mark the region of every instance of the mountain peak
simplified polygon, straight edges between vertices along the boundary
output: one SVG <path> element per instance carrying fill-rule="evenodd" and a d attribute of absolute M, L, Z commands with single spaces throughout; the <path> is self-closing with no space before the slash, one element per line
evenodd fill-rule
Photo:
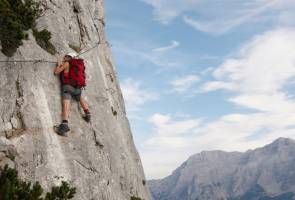
<path fill-rule="evenodd" d="M 204 151 L 192 156 L 180 167 L 176 169 L 174 173 L 166 178 L 148 183 L 155 200 L 186 199 L 196 199 L 200 200 L 217 199 L 229 199 L 233 200 L 240 199 L 254 200 L 259 199 L 279 199 L 290 200 L 295 194 L 295 177 L 294 168 L 295 162 L 294 158 L 295 152 L 295 141 L 287 138 L 278 138 L 273 142 L 263 147 L 243 153 L 237 152 L 211 151 Z"/>
<path fill-rule="evenodd" d="M 275 149 L 279 149 L 281 148 L 290 146 L 295 145 L 295 141 L 293 139 L 280 137 L 281 138 L 276 139 L 276 140 L 262 148 L 265 149 L 269 149 L 267 148 Z"/>
<path fill-rule="evenodd" d="M 271 143 L 271 145 L 274 144 L 280 145 L 295 144 L 295 140 L 288 138 L 281 137 L 277 139 Z"/>

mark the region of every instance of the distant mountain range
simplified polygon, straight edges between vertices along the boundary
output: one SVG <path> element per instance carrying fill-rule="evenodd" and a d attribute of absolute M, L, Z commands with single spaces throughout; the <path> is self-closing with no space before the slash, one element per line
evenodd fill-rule
<path fill-rule="evenodd" d="M 193 155 L 169 176 L 163 179 L 157 180 L 149 180 L 148 184 L 154 200 L 295 200 L 295 141 L 290 139 L 280 138 L 262 148 L 258 148 L 254 150 L 250 150 L 244 153 L 236 152 L 212 151 L 206 151 Z"/>

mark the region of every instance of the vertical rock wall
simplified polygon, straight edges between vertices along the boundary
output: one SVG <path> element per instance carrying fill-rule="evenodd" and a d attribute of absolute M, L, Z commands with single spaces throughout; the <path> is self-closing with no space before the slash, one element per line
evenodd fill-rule
<path fill-rule="evenodd" d="M 104 33 L 104 12 L 102 0 L 42 0 L 42 4 L 45 10 L 44 15 L 38 19 L 37 28 L 41 30 L 46 27 L 52 34 L 52 42 L 58 51 L 57 55 L 53 56 L 38 46 L 30 31 L 30 40 L 25 41 L 12 58 L 7 58 L 0 52 L 0 60 L 41 60 L 55 61 L 66 53 L 73 51 L 72 47 L 80 47 L 82 52 L 94 47 L 90 51 L 80 56 L 86 60 L 87 88 L 83 91 L 85 99 L 89 102 L 92 115 L 92 124 L 87 124 L 82 118 L 82 111 L 77 102 L 72 102 L 69 124 L 71 129 L 68 137 L 60 137 L 54 133 L 53 126 L 59 124 L 61 120 L 61 99 L 59 78 L 53 75 L 54 64 L 45 62 L 14 62 L 0 63 L 0 165 L 8 164 L 12 167 L 16 167 L 20 175 L 24 179 L 32 181 L 39 181 L 47 189 L 63 180 L 67 181 L 76 186 L 78 192 L 75 199 L 84 200 L 96 199 L 105 200 L 129 200 L 131 196 L 137 196 L 143 199 L 150 199 L 149 193 L 145 184 L 145 179 L 140 159 L 133 142 L 121 92 L 118 84 L 109 46 Z M 98 42 L 101 43 L 95 47 Z"/>

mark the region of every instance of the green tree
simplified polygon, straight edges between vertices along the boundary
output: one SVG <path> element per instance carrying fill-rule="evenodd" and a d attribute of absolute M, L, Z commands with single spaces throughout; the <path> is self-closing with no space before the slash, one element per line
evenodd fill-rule
<path fill-rule="evenodd" d="M 42 11 L 40 8 L 39 4 L 31 0 L 0 0 L 0 39 L 2 48 L 2 52 L 7 56 L 12 56 L 16 50 L 22 43 L 22 39 L 27 39 L 28 35 L 24 32 L 31 28 L 35 27 L 35 21 L 40 15 Z"/>
<path fill-rule="evenodd" d="M 75 193 L 76 193 L 76 188 L 71 188 L 67 182 L 62 182 L 62 185 L 58 187 L 52 187 L 52 188 L 51 192 L 46 194 L 45 200 L 64 200 L 71 199 L 73 198 Z"/>
<path fill-rule="evenodd" d="M 30 182 L 26 182 L 19 179 L 17 171 L 14 169 L 8 168 L 7 164 L 1 172 L 0 181 L 0 200 L 65 200 L 72 199 L 76 192 L 76 188 L 72 187 L 71 188 L 67 182 L 62 182 L 61 186 L 56 187 L 52 187 L 51 191 L 43 195 L 43 189 L 39 183 L 37 182 L 32 185 Z M 45 196 L 45 198 L 41 197 Z"/>
<path fill-rule="evenodd" d="M 28 39 L 28 35 L 26 31 L 30 29 L 34 29 L 34 35 L 36 38 L 37 42 L 41 47 L 49 52 L 49 53 L 53 54 L 57 53 L 54 47 L 50 42 L 51 36 L 50 32 L 45 29 L 39 32 L 35 29 L 36 25 L 36 21 L 42 13 L 42 9 L 40 7 L 40 3 L 33 0 L 0 0 L 0 39 L 2 48 L 1 50 L 6 56 L 11 57 L 16 52 L 17 48 L 23 44 L 21 40 Z"/>
<path fill-rule="evenodd" d="M 132 200 L 143 200 L 141 198 L 132 196 L 131 199 Z"/>

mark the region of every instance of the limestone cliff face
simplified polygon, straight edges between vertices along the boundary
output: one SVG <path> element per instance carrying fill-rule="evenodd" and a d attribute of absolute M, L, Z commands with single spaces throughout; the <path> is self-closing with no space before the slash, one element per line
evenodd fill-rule
<path fill-rule="evenodd" d="M 81 109 L 76 102 L 72 102 L 70 117 L 69 121 L 71 130 L 68 137 L 59 137 L 53 130 L 53 126 L 59 124 L 61 120 L 61 99 L 59 78 L 53 75 L 53 71 L 55 64 L 43 62 L 30 62 L 0 63 L 0 165 L 8 164 L 17 168 L 21 177 L 31 181 L 38 181 L 46 188 L 65 180 L 76 186 L 78 192 L 75 199 L 84 200 L 96 199 L 103 200 L 129 200 L 131 196 L 137 196 L 143 199 L 151 199 L 145 183 L 145 179 L 140 159 L 134 145 L 125 111 L 123 98 L 118 84 L 109 46 L 104 33 L 104 12 L 102 0 L 43 0 L 42 3 L 45 9 L 44 15 L 38 19 L 37 29 L 47 28 L 52 34 L 52 42 L 59 53 L 55 56 L 51 55 L 37 45 L 31 32 L 29 40 L 25 41 L 12 58 L 8 58 L 0 53 L 0 60 L 24 60 L 41 59 L 55 61 L 67 52 L 73 51 L 70 46 L 81 46 L 82 52 L 94 46 L 98 42 L 102 42 L 98 46 L 81 56 L 86 61 L 87 88 L 82 92 L 89 103 L 92 115 L 92 124 L 87 124 L 82 118 Z"/>

